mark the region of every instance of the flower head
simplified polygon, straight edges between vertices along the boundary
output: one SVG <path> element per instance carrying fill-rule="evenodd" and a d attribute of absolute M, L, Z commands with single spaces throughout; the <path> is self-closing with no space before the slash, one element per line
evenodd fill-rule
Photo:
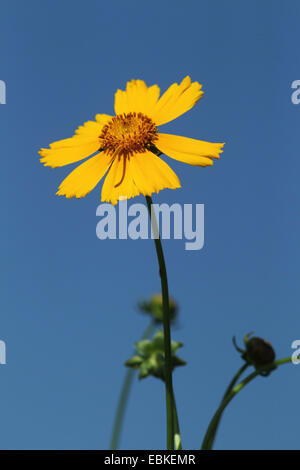
<path fill-rule="evenodd" d="M 128 82 L 125 91 L 118 90 L 115 95 L 115 116 L 97 114 L 94 121 L 88 121 L 78 128 L 73 137 L 52 143 L 49 149 L 40 149 L 41 162 L 53 168 L 77 162 L 90 157 L 69 174 L 59 187 L 57 195 L 81 198 L 90 193 L 106 174 L 102 189 L 101 200 L 116 204 L 120 197 L 130 198 L 140 194 L 148 195 L 166 188 L 176 189 L 181 187 L 179 179 L 173 171 L 159 156 L 162 152 L 171 158 L 196 166 L 206 166 L 214 164 L 212 158 L 218 158 L 224 144 L 207 142 L 158 132 L 158 127 L 176 118 L 191 109 L 202 96 L 201 85 L 197 82 L 192 82 L 188 75 L 179 85 L 175 83 L 159 98 L 160 90 L 157 85 L 147 87 L 143 80 L 134 80 Z"/>
<path fill-rule="evenodd" d="M 135 348 L 138 353 L 125 362 L 125 365 L 140 370 L 139 377 L 141 379 L 146 377 L 152 375 L 165 381 L 165 361 L 164 338 L 164 334 L 162 330 L 159 330 L 154 336 L 152 340 L 146 339 L 141 340 L 135 344 Z M 183 346 L 182 342 L 172 341 L 171 344 L 172 370 L 176 367 L 186 365 L 186 362 L 176 355 L 177 350 Z"/>
<path fill-rule="evenodd" d="M 148 301 L 143 301 L 139 302 L 139 307 L 141 311 L 147 314 L 150 314 L 155 322 L 162 323 L 163 321 L 163 299 L 161 293 L 157 293 L 152 295 Z M 169 311 L 170 321 L 174 321 L 177 315 L 178 311 L 178 304 L 173 298 L 169 297 Z"/>
<path fill-rule="evenodd" d="M 255 368 L 260 370 L 260 375 L 267 376 L 271 373 L 270 372 L 276 368 L 276 366 L 272 365 L 275 360 L 276 355 L 274 350 L 270 342 L 262 338 L 258 337 L 250 337 L 253 333 L 252 331 L 244 336 L 244 340 L 245 350 L 241 349 L 236 343 L 235 337 L 233 337 L 233 343 L 237 351 L 241 353 L 241 357 L 248 364 L 252 364 Z"/>

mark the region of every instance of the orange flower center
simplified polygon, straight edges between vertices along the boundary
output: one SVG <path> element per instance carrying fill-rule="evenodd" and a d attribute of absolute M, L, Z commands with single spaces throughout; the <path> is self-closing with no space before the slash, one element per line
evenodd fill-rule
<path fill-rule="evenodd" d="M 127 114 L 117 115 L 111 119 L 109 123 L 104 126 L 101 134 L 99 137 L 101 145 L 100 150 L 105 150 L 105 152 L 119 158 L 123 157 L 128 158 L 136 153 L 143 153 L 151 144 L 157 140 L 157 129 L 153 121 L 144 114 L 132 112 Z"/>

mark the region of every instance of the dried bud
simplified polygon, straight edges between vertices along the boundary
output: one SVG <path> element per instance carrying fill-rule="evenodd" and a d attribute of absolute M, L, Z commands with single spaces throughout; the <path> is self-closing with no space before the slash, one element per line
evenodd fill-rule
<path fill-rule="evenodd" d="M 234 336 L 233 339 L 233 343 L 236 349 L 241 355 L 242 359 L 246 361 L 247 364 L 252 364 L 255 368 L 260 370 L 260 375 L 266 376 L 270 374 L 270 372 L 277 367 L 272 365 L 275 359 L 275 353 L 273 348 L 270 343 L 262 338 L 258 337 L 254 337 L 250 338 L 252 332 L 245 335 L 244 340 L 245 350 L 241 349 L 237 344 Z"/>
<path fill-rule="evenodd" d="M 268 365 L 274 362 L 275 358 L 275 353 L 273 348 L 270 343 L 262 338 L 257 337 L 253 337 L 245 342 L 246 348 L 245 357 L 247 361 L 255 365 L 255 367 L 261 367 L 265 365 Z"/>

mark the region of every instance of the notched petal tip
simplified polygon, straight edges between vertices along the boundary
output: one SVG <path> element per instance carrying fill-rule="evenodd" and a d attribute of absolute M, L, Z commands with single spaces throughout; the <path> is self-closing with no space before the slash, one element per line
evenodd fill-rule
<path fill-rule="evenodd" d="M 37 153 L 43 157 L 45 157 L 47 155 L 47 151 L 49 151 L 49 149 L 43 148 L 42 148 L 38 151 L 39 152 Z"/>
<path fill-rule="evenodd" d="M 128 87 L 135 86 L 140 87 L 147 88 L 146 82 L 140 79 L 132 79 L 129 81 L 127 81 L 126 86 L 126 90 Z"/>
<path fill-rule="evenodd" d="M 217 150 L 214 156 L 213 157 L 213 158 L 218 159 L 220 158 L 220 154 L 224 152 L 223 148 L 225 144 L 226 143 L 218 143 L 220 144 L 215 144 L 217 149 Z"/>
<path fill-rule="evenodd" d="M 42 149 L 37 153 L 43 157 L 39 159 L 40 161 L 45 167 L 49 167 L 54 168 L 56 167 L 56 165 L 49 162 L 48 157 L 50 149 Z"/>
<path fill-rule="evenodd" d="M 68 199 L 74 198 L 79 199 L 83 198 L 87 195 L 86 194 L 82 195 L 80 195 L 73 193 L 69 193 L 66 191 L 62 189 L 59 189 L 56 193 L 57 196 L 62 196 L 67 198 Z"/>
<path fill-rule="evenodd" d="M 40 161 L 45 167 L 56 168 L 56 166 L 54 165 L 49 164 L 46 160 L 47 159 L 40 159 Z"/>

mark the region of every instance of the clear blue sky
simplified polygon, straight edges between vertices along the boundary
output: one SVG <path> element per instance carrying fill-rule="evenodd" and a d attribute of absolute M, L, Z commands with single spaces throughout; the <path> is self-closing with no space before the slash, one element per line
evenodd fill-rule
<path fill-rule="evenodd" d="M 69 200 L 55 196 L 57 186 L 71 168 L 52 169 L 41 166 L 37 151 L 51 142 L 71 136 L 75 128 L 98 113 L 113 113 L 114 92 L 132 78 L 141 78 L 148 84 L 158 83 L 162 90 L 187 75 L 203 84 L 204 96 L 193 110 L 164 127 L 164 132 L 227 143 L 221 159 L 211 168 L 197 168 L 169 160 L 182 181 L 182 190 L 165 190 L 155 197 L 155 202 L 205 203 L 205 247 L 199 251 L 185 251 L 182 240 L 164 242 L 171 294 L 180 302 L 180 319 L 172 337 L 186 344 L 180 354 L 189 364 L 175 372 L 174 381 L 185 448 L 198 449 L 206 427 L 227 384 L 242 362 L 230 343 L 234 334 L 240 339 L 251 330 L 273 342 L 278 358 L 291 355 L 291 341 L 300 338 L 299 303 L 299 138 L 300 106 L 291 104 L 291 82 L 299 78 L 299 23 L 300 5 L 298 1 L 268 0 L 136 1 L 18 1 L 1 2 L 0 54 L 0 79 L 7 83 L 7 105 L 0 105 L 1 200 L 1 262 L 0 339 L 7 343 L 7 365 L 0 366 L 0 447 L 4 449 L 91 449 L 108 447 L 114 413 L 125 370 L 123 364 L 148 322 L 136 311 L 136 301 L 160 290 L 153 241 L 98 240 L 95 233 L 101 185 L 85 198 Z M 225 413 L 215 447 L 228 449 L 299 448 L 299 387 L 300 365 L 282 367 L 268 378 L 259 378 L 240 394 Z M 134 384 L 121 443 L 122 449 L 165 447 L 165 410 L 163 385 L 151 378 Z"/>

